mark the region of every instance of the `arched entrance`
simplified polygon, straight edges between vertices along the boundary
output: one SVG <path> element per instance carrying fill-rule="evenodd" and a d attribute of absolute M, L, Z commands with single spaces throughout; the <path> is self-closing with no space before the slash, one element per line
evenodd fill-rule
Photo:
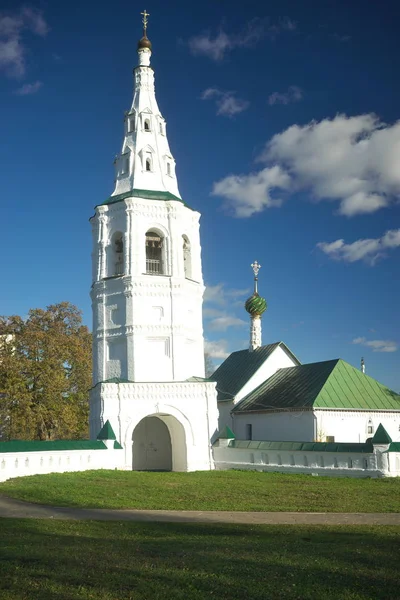
<path fill-rule="evenodd" d="M 185 432 L 180 422 L 174 417 L 170 415 L 152 415 L 144 418 L 138 423 L 133 432 L 132 441 L 132 470 L 161 471 L 187 471 Z"/>

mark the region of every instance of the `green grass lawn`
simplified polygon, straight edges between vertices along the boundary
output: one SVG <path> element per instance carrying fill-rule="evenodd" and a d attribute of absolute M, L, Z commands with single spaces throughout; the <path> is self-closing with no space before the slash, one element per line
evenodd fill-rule
<path fill-rule="evenodd" d="M 0 596 L 2 600 L 86 600 L 200 600 L 214 598 L 224 600 L 375 600 L 380 599 L 393 600 L 399 597 L 398 578 L 398 552 L 400 540 L 400 528 L 384 526 L 360 527 L 203 525 L 195 524 L 31 520 L 0 519 L 1 540 L 0 549 Z"/>
<path fill-rule="evenodd" d="M 224 471 L 181 473 L 160 473 L 98 470 L 78 473 L 39 475 L 17 478 L 0 484 L 0 494 L 33 502 L 63 506 L 110 508 L 189 510 L 264 511 L 358 512 L 400 512 L 400 478 L 374 479 L 363 479 L 312 477 L 308 475 L 295 475 L 239 471 Z"/>

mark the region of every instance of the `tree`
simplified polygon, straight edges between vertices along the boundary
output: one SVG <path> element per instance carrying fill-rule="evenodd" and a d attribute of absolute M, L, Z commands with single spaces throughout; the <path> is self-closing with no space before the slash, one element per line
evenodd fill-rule
<path fill-rule="evenodd" d="M 43 309 L 31 309 L 27 318 L 23 320 L 20 316 L 0 317 L 0 433 L 3 439 L 25 439 L 44 440 L 88 437 L 88 394 L 91 383 L 91 335 L 86 326 L 82 325 L 81 312 L 73 305 L 66 301 Z"/>
<path fill-rule="evenodd" d="M 205 377 L 208 378 L 212 376 L 216 369 L 211 356 L 209 353 L 205 352 L 204 354 L 205 372 Z"/>

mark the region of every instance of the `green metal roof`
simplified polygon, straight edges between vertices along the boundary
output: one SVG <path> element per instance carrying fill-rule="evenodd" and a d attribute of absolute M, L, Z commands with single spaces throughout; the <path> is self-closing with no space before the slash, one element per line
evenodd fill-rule
<path fill-rule="evenodd" d="M 18 441 L 0 442 L 0 453 L 19 452 L 37 452 L 60 451 L 89 450 L 103 450 L 107 448 L 103 441 L 97 440 L 78 440 L 74 441 L 66 440 L 57 440 L 55 441 Z"/>
<path fill-rule="evenodd" d="M 309 409 L 313 408 L 371 410 L 400 410 L 400 396 L 391 390 L 344 361 L 340 359 L 297 366 L 279 370 L 257 388 L 250 393 L 234 408 L 233 412 L 253 412 L 282 409 Z"/>
<path fill-rule="evenodd" d="M 281 347 L 296 363 L 301 364 L 298 360 L 283 342 L 276 343 L 263 346 L 253 351 L 247 349 L 232 353 L 218 368 L 210 378 L 212 380 L 217 382 L 218 401 L 231 400 L 237 394 L 256 372 L 277 347 Z"/>
<path fill-rule="evenodd" d="M 387 432 L 383 425 L 380 423 L 372 439 L 372 443 L 377 444 L 390 444 L 392 441 L 392 439 Z"/>
<path fill-rule="evenodd" d="M 292 451 L 315 452 L 367 453 L 373 453 L 373 446 L 371 442 L 363 443 L 336 443 L 314 442 L 294 442 L 254 441 L 232 440 L 229 443 L 229 447 L 234 448 L 250 449 L 268 451 Z"/>
<path fill-rule="evenodd" d="M 217 435 L 217 439 L 235 439 L 236 437 L 235 435 L 229 427 L 229 426 L 226 425 Z"/>
<path fill-rule="evenodd" d="M 123 200 L 127 198 L 136 197 L 155 200 L 169 201 L 174 200 L 178 201 L 188 208 L 192 208 L 184 202 L 181 198 L 169 192 L 137 189 L 134 189 L 127 192 L 113 196 L 111 196 L 104 201 L 101 205 L 108 205 L 116 203 Z"/>
<path fill-rule="evenodd" d="M 399 452 L 400 454 L 400 442 L 393 442 L 391 443 L 390 444 L 388 449 L 387 452 Z"/>
<path fill-rule="evenodd" d="M 97 436 L 98 441 L 99 440 L 116 440 L 116 437 L 112 427 L 108 419 L 105 423 Z"/>

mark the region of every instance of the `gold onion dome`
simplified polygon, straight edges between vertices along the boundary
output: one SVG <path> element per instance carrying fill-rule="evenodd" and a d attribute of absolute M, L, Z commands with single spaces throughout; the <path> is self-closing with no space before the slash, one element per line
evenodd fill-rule
<path fill-rule="evenodd" d="M 245 310 L 252 316 L 260 316 L 264 313 L 267 308 L 267 303 L 265 299 L 261 297 L 258 293 L 255 293 L 245 301 Z"/>
<path fill-rule="evenodd" d="M 152 49 L 152 45 L 150 41 L 145 34 L 139 41 L 138 44 L 138 50 L 146 48 L 150 50 Z"/>

